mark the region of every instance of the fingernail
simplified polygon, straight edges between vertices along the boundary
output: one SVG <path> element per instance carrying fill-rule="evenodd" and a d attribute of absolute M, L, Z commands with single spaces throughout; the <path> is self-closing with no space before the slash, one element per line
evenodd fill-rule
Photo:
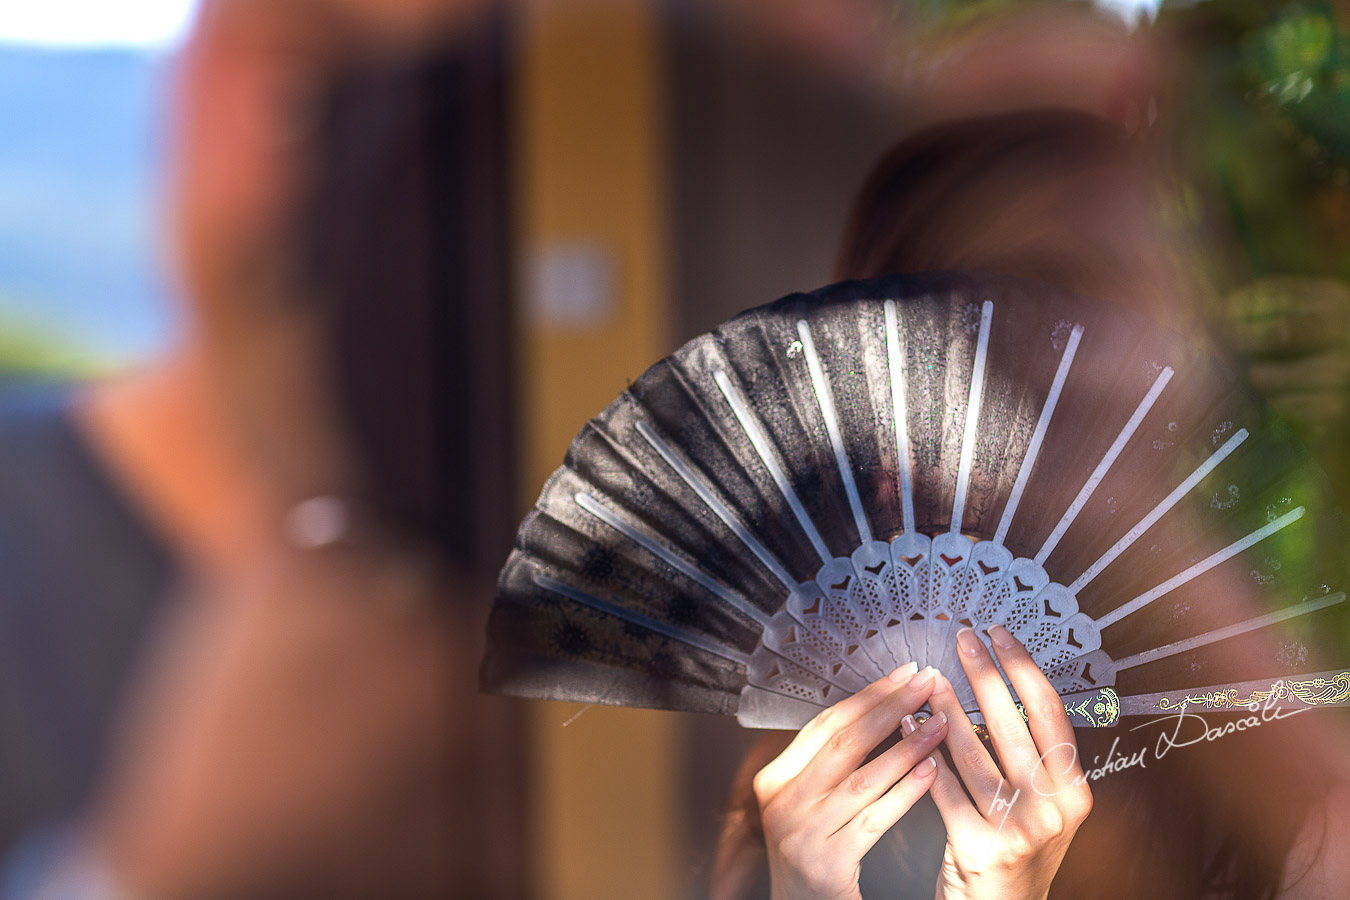
<path fill-rule="evenodd" d="M 973 657 L 978 655 L 981 648 L 981 643 L 974 630 L 968 627 L 964 627 L 958 631 L 957 636 L 958 646 L 965 655 Z"/>
<path fill-rule="evenodd" d="M 1014 637 L 1001 625 L 993 625 L 987 630 L 993 642 L 999 647 L 1003 649 L 1012 649 L 1017 643 Z"/>
<path fill-rule="evenodd" d="M 931 666 L 926 666 L 924 669 L 919 671 L 911 680 L 911 686 L 917 689 L 921 689 L 933 682 L 936 670 Z"/>
<path fill-rule="evenodd" d="M 917 774 L 923 775 L 930 772 L 936 768 L 936 761 L 931 755 L 915 765 L 913 771 Z"/>
<path fill-rule="evenodd" d="M 904 681 L 913 676 L 917 669 L 917 663 L 912 661 L 897 668 L 889 674 L 889 678 L 892 682 L 899 683 Z"/>
<path fill-rule="evenodd" d="M 917 729 L 917 723 L 912 715 L 905 715 L 901 722 L 902 733 L 905 737 L 911 734 Z"/>
<path fill-rule="evenodd" d="M 941 676 L 941 673 L 934 669 L 936 676 L 932 694 L 937 695 L 950 691 L 950 685 L 945 676 Z"/>
<path fill-rule="evenodd" d="M 931 735 L 939 733 L 946 724 L 947 718 L 945 712 L 940 711 L 931 717 L 923 724 L 922 729 L 925 733 Z"/>

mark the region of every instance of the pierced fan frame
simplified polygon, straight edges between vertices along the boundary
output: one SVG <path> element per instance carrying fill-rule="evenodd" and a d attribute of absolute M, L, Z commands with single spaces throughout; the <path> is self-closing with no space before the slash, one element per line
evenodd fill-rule
<path fill-rule="evenodd" d="M 1056 581 L 1044 565 L 1174 377 L 1173 368 L 1163 365 L 1037 553 L 1019 558 L 1005 543 L 1084 333 L 1082 324 L 1071 328 L 994 536 L 983 541 L 962 532 L 995 303 L 981 301 L 949 530 L 927 535 L 916 528 L 907 412 L 904 341 L 894 298 L 883 302 L 896 454 L 894 471 L 904 530 L 887 541 L 874 537 L 843 438 L 829 374 L 806 317 L 795 321 L 800 348 L 792 362 L 805 367 L 860 540 L 850 556 L 833 555 L 791 483 L 763 424 L 727 369 L 712 371 L 716 389 L 821 562 L 815 578 L 800 582 L 724 501 L 691 461 L 649 421 L 636 421 L 635 432 L 782 585 L 786 601 L 770 616 L 644 525 L 589 491 L 575 493 L 576 506 L 701 586 L 762 631 L 760 642 L 750 654 L 615 604 L 541 573 L 533 576 L 537 587 L 746 667 L 747 678 L 737 714 L 744 724 L 774 727 L 797 724 L 909 660 L 944 671 L 966 708 L 976 709 L 974 697 L 954 654 L 956 629 L 971 626 L 988 645 L 987 627 L 1002 623 L 1025 647 L 1065 701 L 1076 724 L 1111 724 L 1121 707 L 1112 689 L 1119 672 L 1340 603 L 1345 594 L 1330 593 L 1157 648 L 1113 660 L 1102 648 L 1101 631 L 1303 518 L 1306 508 L 1295 506 L 1110 611 L 1094 618 L 1080 610 L 1076 596 L 1249 439 L 1248 430 L 1239 427 L 1099 557 L 1071 578 Z M 895 597 L 913 613 L 901 620 L 893 615 Z"/>

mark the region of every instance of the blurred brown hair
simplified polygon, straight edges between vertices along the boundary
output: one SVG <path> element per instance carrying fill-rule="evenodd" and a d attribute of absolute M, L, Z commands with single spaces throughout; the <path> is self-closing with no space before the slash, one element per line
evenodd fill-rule
<path fill-rule="evenodd" d="M 1177 261 L 1178 235 L 1168 232 L 1160 212 L 1159 177 L 1118 126 L 1085 112 L 1052 109 L 952 121 L 925 130 L 899 143 L 877 164 L 855 201 L 837 262 L 839 278 L 863 278 L 934 270 L 969 269 L 1043 281 L 1087 296 L 1119 302 L 1193 335 L 1201 334 L 1191 285 Z M 1074 841 L 1051 890 L 1051 897 L 1224 897 L 1257 900 L 1276 897 L 1282 882 L 1302 873 L 1286 871 L 1286 861 L 1301 829 L 1315 821 L 1329 778 L 1312 748 L 1323 744 L 1310 719 L 1293 726 L 1257 730 L 1150 761 L 1148 770 L 1129 769 L 1092 784 L 1097 806 Z M 1117 738 L 1123 747 L 1155 747 L 1161 726 L 1135 732 L 1125 726 L 1077 731 L 1083 765 L 1108 757 Z"/>
<path fill-rule="evenodd" d="M 1170 252 L 1178 245 L 1160 216 L 1160 177 L 1119 127 L 1092 114 L 1066 109 L 1044 109 L 941 123 L 903 140 L 879 162 L 860 191 L 851 212 L 835 271 L 839 279 L 947 269 L 976 270 L 1049 282 L 1079 293 L 1117 302 L 1162 319 L 1177 328 L 1189 328 L 1191 321 L 1177 319 L 1174 298 L 1190 292 Z"/>

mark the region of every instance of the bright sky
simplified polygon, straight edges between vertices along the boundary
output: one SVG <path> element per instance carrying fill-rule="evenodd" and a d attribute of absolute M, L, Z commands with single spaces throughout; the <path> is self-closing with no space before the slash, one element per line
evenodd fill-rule
<path fill-rule="evenodd" d="M 0 42 L 69 47 L 115 46 L 160 49 L 175 46 L 186 32 L 196 0 L 0 0 Z"/>
<path fill-rule="evenodd" d="M 1094 0 L 1095 5 L 1103 9 L 1116 13 L 1129 25 L 1134 26 L 1144 19 L 1151 20 L 1155 17 L 1163 0 Z"/>
<path fill-rule="evenodd" d="M 127 46 L 151 48 L 168 48 L 178 43 L 187 29 L 196 0 L 0 0 L 0 42 L 64 46 Z M 1140 18 L 1152 18 L 1162 0 L 1092 0 L 1099 6 L 1117 13 L 1128 22 L 1137 23 Z"/>

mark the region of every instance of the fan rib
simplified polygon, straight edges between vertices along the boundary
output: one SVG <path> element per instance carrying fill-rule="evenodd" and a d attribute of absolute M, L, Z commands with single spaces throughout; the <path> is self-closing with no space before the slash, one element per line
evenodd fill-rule
<path fill-rule="evenodd" d="M 1209 457 L 1143 518 L 1074 581 L 1069 588 L 1070 592 L 1076 594 L 1127 549 L 1242 443 L 1248 436 L 1247 430 L 1243 428 L 1237 431 L 1223 446 Z"/>
<path fill-rule="evenodd" d="M 717 370 L 714 374 L 715 382 L 727 400 L 735 416 L 752 444 L 754 449 L 771 476 L 823 562 L 828 563 L 833 557 L 774 455 L 767 439 L 745 402 L 724 370 Z"/>
<path fill-rule="evenodd" d="M 992 540 L 996 544 L 1003 545 L 1023 492 L 1028 481 L 1064 385 L 1084 330 L 1083 326 L 1075 325 L 1070 335 L 1028 446 L 1027 450 L 1015 481 L 1010 491 L 1008 500 Z"/>
<path fill-rule="evenodd" d="M 537 586 L 562 595 L 577 602 L 629 622 L 666 637 L 698 648 L 740 665 L 749 665 L 749 656 L 739 651 L 633 611 L 605 601 L 557 580 L 541 574 L 536 574 L 533 580 Z"/>
<path fill-rule="evenodd" d="M 983 393 L 993 309 L 993 302 L 986 300 L 981 305 L 980 319 L 965 416 L 950 530 L 934 539 L 933 552 L 929 562 L 929 579 L 922 596 L 927 619 L 925 634 L 924 660 L 936 659 L 944 666 L 951 647 L 951 636 L 957 617 L 950 608 L 953 580 L 958 577 L 953 567 L 966 559 L 970 547 L 960 535 Z M 951 557 L 944 553 L 944 545 L 955 541 Z M 960 571 L 964 572 L 968 565 L 962 565 Z"/>
<path fill-rule="evenodd" d="M 747 602 L 732 589 L 696 567 L 658 539 L 656 535 L 647 532 L 635 524 L 625 520 L 594 497 L 583 492 L 574 495 L 578 505 L 655 555 L 763 627 L 768 624 L 770 617 Z"/>
<path fill-rule="evenodd" d="M 904 359 L 899 344 L 899 326 L 896 301 L 887 299 L 884 304 L 887 354 L 893 409 L 893 420 L 896 434 L 897 478 L 905 533 L 914 533 L 916 526 L 912 491 L 911 452 L 908 436 L 907 412 L 904 382 Z"/>
<path fill-rule="evenodd" d="M 693 469 L 668 446 L 645 421 L 637 421 L 636 426 L 639 433 L 688 486 L 784 586 L 790 589 L 798 582 L 787 570 L 712 491 Z"/>
<path fill-rule="evenodd" d="M 1300 506 L 1238 540 L 1150 590 L 1104 615 L 1096 620 L 1099 628 L 1103 629 L 1142 608 L 1153 601 L 1286 527 L 1301 518 L 1305 512 L 1305 508 Z"/>
<path fill-rule="evenodd" d="M 1137 407 L 1081 490 L 1050 534 L 1034 558 L 1037 564 L 1043 566 L 1045 561 L 1056 546 L 1131 438 L 1173 375 L 1173 369 L 1169 366 L 1163 369 L 1143 399 Z"/>
<path fill-rule="evenodd" d="M 853 514 L 861 543 L 868 543 L 873 539 L 869 524 L 865 515 L 843 442 L 833 397 L 814 343 L 808 323 L 802 319 L 797 321 L 797 328 L 804 350 L 812 383 L 833 451 L 843 482 L 849 504 Z"/>
<path fill-rule="evenodd" d="M 1278 677 L 1145 694 L 1119 696 L 1121 715 L 1139 716 L 1156 714 L 1160 710 L 1176 709 L 1190 703 L 1221 709 L 1238 709 L 1260 703 L 1264 709 L 1277 708 L 1290 708 L 1301 711 L 1317 707 L 1342 707 L 1350 705 L 1350 673 L 1340 668 L 1318 672 L 1290 674 Z M 1278 689 L 1283 683 L 1285 690 Z"/>
<path fill-rule="evenodd" d="M 1139 653 L 1115 662 L 1114 667 L 1117 671 L 1148 663 L 1277 623 L 1338 604 L 1345 599 L 1345 593 L 1336 593 L 1304 602 L 1245 621 L 1226 626 L 1209 632 Z"/>
<path fill-rule="evenodd" d="M 950 530 L 953 534 L 960 533 L 974 450 L 975 439 L 983 391 L 990 329 L 994 303 L 987 300 L 982 303 L 977 345 L 966 412 Z"/>
<path fill-rule="evenodd" d="M 1257 398 L 1213 361 L 1162 331 L 1060 292 L 981 276 L 942 274 L 843 285 L 781 299 L 696 338 L 651 368 L 583 428 L 525 520 L 498 583 L 481 682 L 489 690 L 559 699 L 583 695 L 608 703 L 729 712 L 758 727 L 793 726 L 904 662 L 952 667 L 955 696 L 978 717 L 953 633 L 969 626 L 988 644 L 987 628 L 998 622 L 1024 643 L 1038 669 L 1083 718 L 1114 709 L 1116 681 L 1135 691 L 1174 687 L 1171 693 L 1118 698 L 1142 715 L 1146 701 L 1234 709 L 1244 697 L 1277 693 L 1292 706 L 1350 701 L 1350 671 L 1289 674 L 1330 664 L 1313 637 L 1350 606 L 1350 588 L 1331 583 L 1316 554 L 1288 555 L 1317 535 L 1339 544 L 1348 526 L 1329 504 L 1306 505 L 1326 492 L 1321 473 Z M 1266 680 L 1185 689 L 1176 685 L 1277 673 Z M 1174 418 L 1165 441 L 1148 444 Z M 1209 492 L 1236 482 L 1209 504 Z"/>

